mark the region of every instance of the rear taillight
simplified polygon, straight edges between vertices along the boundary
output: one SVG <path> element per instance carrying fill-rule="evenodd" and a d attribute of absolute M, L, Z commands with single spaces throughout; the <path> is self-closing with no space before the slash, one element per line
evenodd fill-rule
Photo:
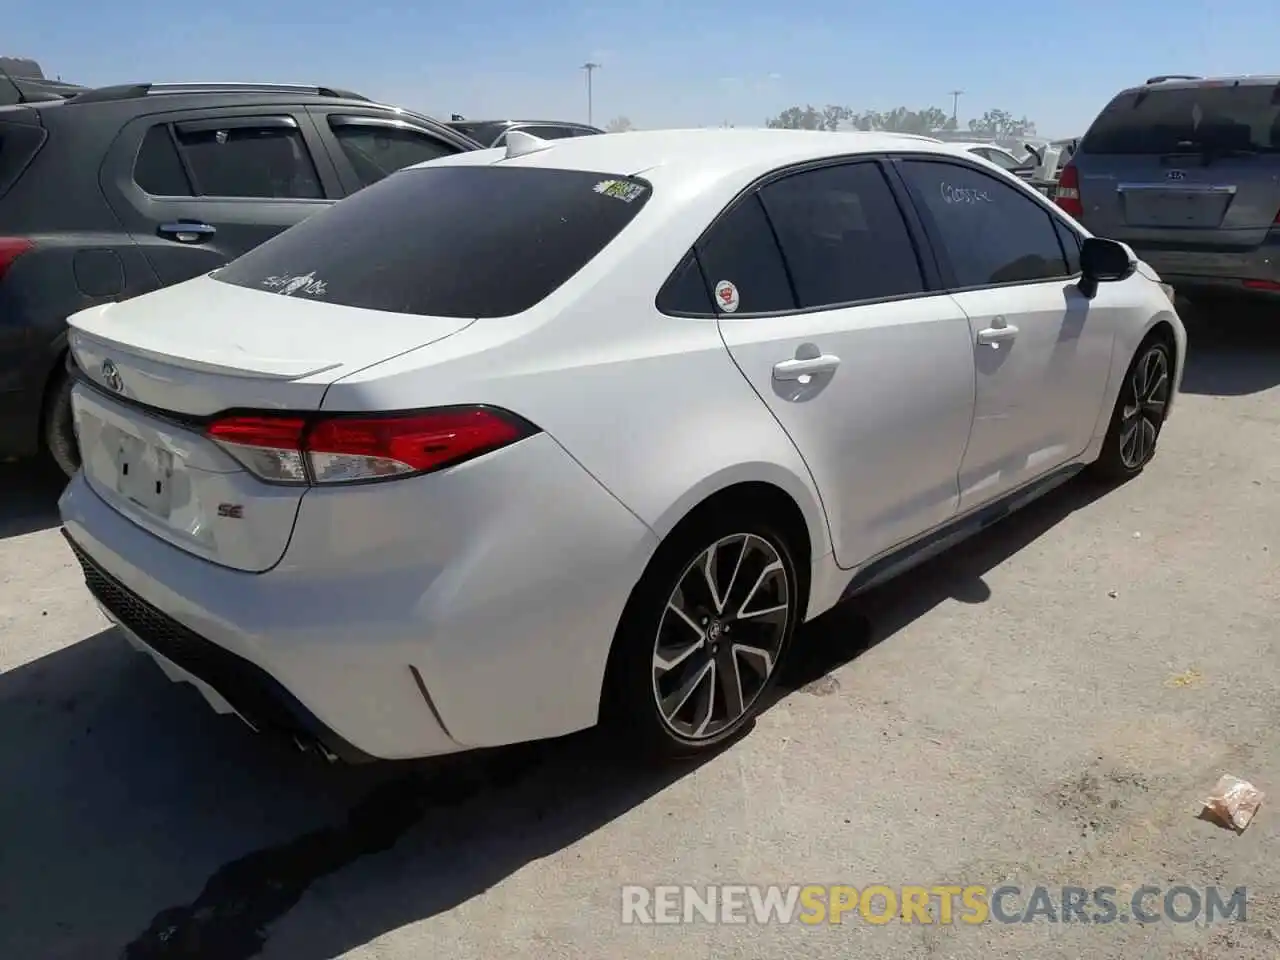
<path fill-rule="evenodd" d="M 263 481 L 296 484 L 331 484 L 385 479 L 422 474 L 449 467 L 508 445 L 537 432 L 537 428 L 507 411 L 485 406 L 443 408 L 413 413 L 366 416 L 340 415 L 314 418 L 264 413 L 223 416 L 208 426 L 206 434 Z"/>
<path fill-rule="evenodd" d="M 0 277 L 4 276 L 15 260 L 35 247 L 35 242 L 23 238 L 0 237 Z"/>
<path fill-rule="evenodd" d="M 1070 215 L 1076 218 L 1082 217 L 1084 213 L 1079 190 L 1079 178 L 1078 171 L 1074 164 L 1069 162 L 1062 170 L 1059 180 L 1054 190 L 1054 202 L 1062 209 Z"/>

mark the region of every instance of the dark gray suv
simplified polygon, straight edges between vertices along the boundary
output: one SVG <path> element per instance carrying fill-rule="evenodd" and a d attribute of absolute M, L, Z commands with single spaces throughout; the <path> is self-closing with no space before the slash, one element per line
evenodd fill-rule
<path fill-rule="evenodd" d="M 209 272 L 322 209 L 404 167 L 454 153 L 475 150 L 481 145 L 441 122 L 349 92 L 322 86 L 250 83 L 139 83 L 76 91 L 65 99 L 13 88 L 22 98 L 18 104 L 0 107 L 0 459 L 46 452 L 68 474 L 78 466 L 65 368 L 67 316 L 103 302 L 129 298 Z"/>
<path fill-rule="evenodd" d="M 1056 202 L 1096 234 L 1126 242 L 1181 294 L 1243 293 L 1280 298 L 1280 77 L 1199 78 L 1155 77 L 1114 97 L 1095 120 L 1061 175 Z"/>

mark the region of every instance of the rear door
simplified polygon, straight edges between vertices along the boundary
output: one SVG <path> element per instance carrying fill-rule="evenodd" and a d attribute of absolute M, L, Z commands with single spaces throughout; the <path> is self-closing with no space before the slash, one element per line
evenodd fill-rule
<path fill-rule="evenodd" d="M 473 145 L 452 131 L 433 127 L 419 121 L 385 112 L 359 110 L 348 107 L 311 107 L 309 112 L 327 146 L 345 193 L 353 193 L 382 179 L 391 173 L 408 166 L 473 149 Z"/>
<path fill-rule="evenodd" d="M 1260 246 L 1280 213 L 1280 86 L 1246 81 L 1235 83 L 1172 83 L 1123 92 L 1104 109 L 1081 142 L 1075 159 L 1086 226 L 1094 233 L 1128 242 L 1140 249 L 1168 245 L 1201 250 L 1248 250 Z"/>
<path fill-rule="evenodd" d="M 275 106 L 182 111 L 149 116 L 130 123 L 115 142 L 100 176 L 107 198 L 153 266 L 163 286 L 182 281 L 213 270 L 329 205 L 344 192 L 306 110 Z"/>
<path fill-rule="evenodd" d="M 950 519 L 958 505 L 956 477 L 973 415 L 974 373 L 967 318 L 952 299 L 934 286 L 879 162 L 866 160 L 793 172 L 738 201 L 697 245 L 697 258 L 719 312 L 721 333 L 734 361 L 796 445 L 812 474 L 826 510 L 838 564 L 850 568 Z"/>

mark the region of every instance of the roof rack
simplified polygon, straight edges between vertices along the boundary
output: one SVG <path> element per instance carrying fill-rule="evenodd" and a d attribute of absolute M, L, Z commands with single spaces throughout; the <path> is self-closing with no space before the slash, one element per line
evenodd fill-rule
<path fill-rule="evenodd" d="M 124 100 L 153 95 L 192 93 L 292 93 L 345 99 L 368 100 L 366 96 L 339 88 L 310 84 L 237 82 L 162 82 L 122 84 L 89 89 L 74 97 L 75 102 L 80 103 Z"/>
<path fill-rule="evenodd" d="M 1202 76 L 1190 75 L 1173 74 L 1171 75 L 1160 75 L 1149 78 L 1145 81 L 1145 85 L 1152 85 L 1175 80 L 1185 80 L 1192 81 L 1204 79 Z"/>

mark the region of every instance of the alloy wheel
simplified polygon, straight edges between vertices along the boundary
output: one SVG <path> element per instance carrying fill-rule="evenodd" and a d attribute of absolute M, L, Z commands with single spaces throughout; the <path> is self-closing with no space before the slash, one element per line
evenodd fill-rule
<path fill-rule="evenodd" d="M 721 538 L 696 557 L 683 571 L 663 611 L 654 645 L 652 664 L 653 692 L 660 716 L 672 732 L 688 740 L 706 740 L 726 730 L 747 714 L 774 673 L 787 633 L 791 612 L 791 588 L 787 568 L 777 550 L 766 538 L 741 532 Z"/>
<path fill-rule="evenodd" d="M 1126 387 L 1125 402 L 1121 409 L 1121 422 L 1119 444 L 1120 459 L 1127 470 L 1135 470 L 1141 467 L 1153 456 L 1157 438 L 1164 419 L 1170 386 L 1167 352 L 1160 346 L 1152 346 L 1134 367 Z"/>

